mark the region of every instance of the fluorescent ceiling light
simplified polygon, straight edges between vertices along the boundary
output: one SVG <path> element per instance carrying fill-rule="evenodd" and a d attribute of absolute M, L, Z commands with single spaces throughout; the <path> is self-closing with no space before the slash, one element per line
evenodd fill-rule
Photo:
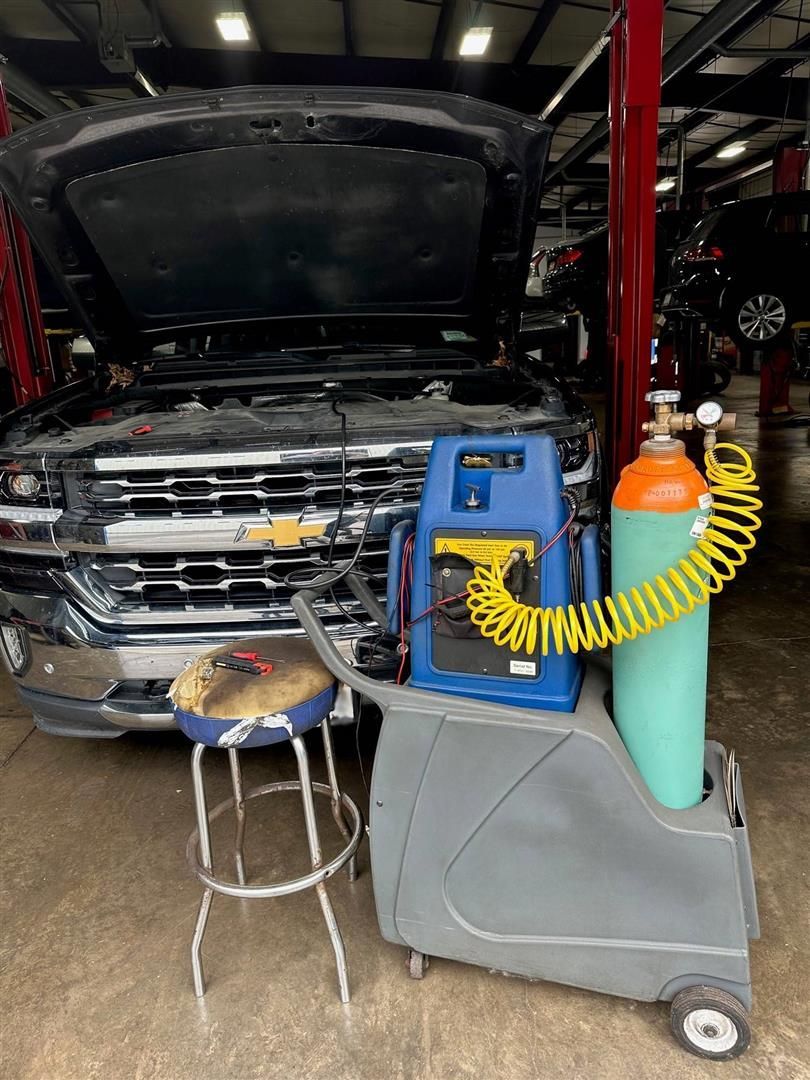
<path fill-rule="evenodd" d="M 668 177 L 661 180 L 656 184 L 655 189 L 658 192 L 663 192 L 671 190 L 676 186 L 676 182 L 675 178 Z"/>
<path fill-rule="evenodd" d="M 466 31 L 459 48 L 459 55 L 464 56 L 481 56 L 486 52 L 493 32 L 493 27 L 472 27 Z"/>
<path fill-rule="evenodd" d="M 718 151 L 715 156 L 719 158 L 725 159 L 737 157 L 747 149 L 747 143 L 741 142 L 733 143 Z"/>
<path fill-rule="evenodd" d="M 250 37 L 250 28 L 244 12 L 220 12 L 215 19 L 216 25 L 224 41 L 248 41 Z"/>

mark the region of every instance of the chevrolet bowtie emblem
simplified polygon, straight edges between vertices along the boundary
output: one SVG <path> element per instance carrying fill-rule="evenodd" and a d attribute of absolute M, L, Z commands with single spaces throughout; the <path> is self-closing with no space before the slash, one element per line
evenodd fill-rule
<path fill-rule="evenodd" d="M 252 542 L 271 542 L 274 548 L 300 547 L 304 539 L 320 537 L 324 534 L 327 522 L 314 522 L 302 523 L 299 518 L 290 517 L 288 518 L 271 518 L 268 525 L 254 525 L 242 524 L 235 538 L 235 542 L 247 541 Z"/>

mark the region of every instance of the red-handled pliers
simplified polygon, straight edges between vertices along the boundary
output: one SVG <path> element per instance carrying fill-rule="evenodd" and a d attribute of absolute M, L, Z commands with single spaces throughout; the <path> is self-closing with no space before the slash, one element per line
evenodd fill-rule
<path fill-rule="evenodd" d="M 269 675 L 273 670 L 273 661 L 254 652 L 234 652 L 226 656 L 216 657 L 215 666 L 262 676 Z"/>

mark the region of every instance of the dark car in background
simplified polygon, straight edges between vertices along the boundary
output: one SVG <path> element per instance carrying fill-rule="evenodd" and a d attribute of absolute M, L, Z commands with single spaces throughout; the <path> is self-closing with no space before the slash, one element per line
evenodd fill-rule
<path fill-rule="evenodd" d="M 661 310 L 699 316 L 714 324 L 740 347 L 757 348 L 776 345 L 789 338 L 794 321 L 810 318 L 810 290 L 807 283 L 810 270 L 810 191 L 768 196 L 726 204 L 707 213 L 673 254 L 668 286 L 662 298 Z"/>
<path fill-rule="evenodd" d="M 595 317 L 607 307 L 608 227 L 603 223 L 574 240 L 554 246 L 546 252 L 545 271 L 542 281 L 543 298 L 561 312 L 572 313 L 579 310 L 587 318 Z"/>
<path fill-rule="evenodd" d="M 608 256 L 608 225 L 601 224 L 575 239 L 549 249 L 546 255 L 546 269 L 543 281 L 543 295 L 546 301 L 563 311 L 569 312 L 579 311 L 589 322 L 605 322 L 607 309 Z M 680 211 L 659 211 L 656 215 L 655 281 L 657 293 L 666 283 L 672 254 L 682 238 L 694 223 L 694 214 Z"/>

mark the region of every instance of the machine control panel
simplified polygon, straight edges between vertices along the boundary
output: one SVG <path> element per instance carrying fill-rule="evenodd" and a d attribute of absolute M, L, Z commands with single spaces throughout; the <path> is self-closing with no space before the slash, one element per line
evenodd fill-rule
<path fill-rule="evenodd" d="M 463 594 L 478 563 L 490 568 L 493 559 L 503 566 L 514 552 L 520 552 L 520 558 L 514 560 L 504 580 L 505 585 L 514 596 L 526 604 L 537 605 L 540 601 L 540 562 L 531 562 L 543 546 L 540 533 L 523 530 L 480 530 L 436 529 L 431 536 L 431 590 L 436 607 L 431 616 L 431 662 L 438 670 L 482 676 L 535 680 L 542 674 L 542 657 L 501 647 L 482 636 L 472 624 Z"/>

